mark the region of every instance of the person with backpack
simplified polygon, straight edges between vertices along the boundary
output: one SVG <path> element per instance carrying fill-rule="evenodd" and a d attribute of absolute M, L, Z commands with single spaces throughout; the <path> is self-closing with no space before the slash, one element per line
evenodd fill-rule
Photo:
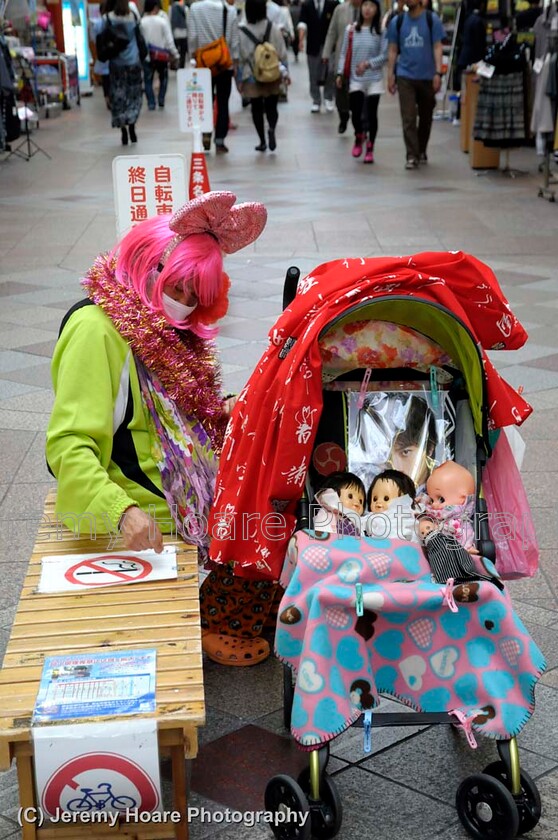
<path fill-rule="evenodd" d="M 442 42 L 445 37 L 444 28 L 439 17 L 430 10 L 425 10 L 421 0 L 407 0 L 408 11 L 393 18 L 389 25 L 388 34 L 389 45 L 388 56 L 388 88 L 393 95 L 398 91 L 406 154 L 406 169 L 417 169 L 420 163 L 427 163 L 427 147 L 430 135 L 435 104 L 435 96 L 441 85 L 442 63 Z"/>
<path fill-rule="evenodd" d="M 107 0 L 106 8 L 107 14 L 103 16 L 103 25 L 97 35 L 96 41 L 98 49 L 105 34 L 111 35 L 116 44 L 113 55 L 108 55 L 110 84 L 111 124 L 113 128 L 120 128 L 122 146 L 137 142 L 136 125 L 141 110 L 143 91 L 142 61 L 139 44 L 143 39 L 139 30 L 140 18 L 134 3 L 130 4 L 127 0 Z M 98 55 L 101 60 L 105 60 L 105 56 Z"/>
<path fill-rule="evenodd" d="M 266 0 L 246 0 L 245 9 L 246 23 L 239 27 L 240 45 L 240 58 L 237 85 L 242 97 L 250 99 L 252 118 L 260 142 L 254 149 L 263 153 L 269 147 L 272 152 L 277 148 L 275 132 L 278 120 L 278 104 L 281 81 L 289 82 L 287 66 L 287 49 L 281 30 L 266 18 Z M 268 124 L 267 143 L 265 131 L 265 118 Z"/>

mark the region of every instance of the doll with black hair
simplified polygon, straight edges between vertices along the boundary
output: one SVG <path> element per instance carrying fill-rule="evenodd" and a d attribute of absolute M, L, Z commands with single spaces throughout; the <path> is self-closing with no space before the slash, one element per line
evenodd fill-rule
<path fill-rule="evenodd" d="M 321 487 L 315 495 L 315 499 L 319 506 L 314 516 L 313 524 L 314 530 L 349 535 L 360 535 L 361 527 L 361 517 L 364 513 L 366 493 L 364 485 L 360 478 L 351 472 L 335 472 L 326 477 Z"/>
<path fill-rule="evenodd" d="M 413 540 L 415 533 L 414 529 L 415 517 L 414 512 L 416 492 L 415 484 L 409 476 L 399 470 L 387 469 L 375 476 L 369 489 L 367 497 L 367 505 L 370 512 L 362 520 L 362 533 L 367 536 L 380 538 Z"/>

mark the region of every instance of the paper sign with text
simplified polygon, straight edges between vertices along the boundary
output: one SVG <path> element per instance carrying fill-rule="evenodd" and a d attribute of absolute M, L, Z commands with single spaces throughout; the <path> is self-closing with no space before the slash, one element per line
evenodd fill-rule
<path fill-rule="evenodd" d="M 177 87 L 179 118 L 179 129 L 183 132 L 191 132 L 195 130 L 208 133 L 213 131 L 213 112 L 211 71 L 206 68 L 191 68 L 187 69 L 180 69 L 177 74 Z"/>
<path fill-rule="evenodd" d="M 172 546 L 166 546 L 160 554 L 150 550 L 138 552 L 126 551 L 99 553 L 44 556 L 41 561 L 41 575 L 38 588 L 40 593 L 82 590 L 92 590 L 98 588 L 147 581 L 177 578 L 176 548 Z"/>
<path fill-rule="evenodd" d="M 119 156 L 113 159 L 113 184 L 118 237 L 149 217 L 174 213 L 187 201 L 188 173 L 186 159 L 182 154 L 163 154 L 140 156 Z"/>

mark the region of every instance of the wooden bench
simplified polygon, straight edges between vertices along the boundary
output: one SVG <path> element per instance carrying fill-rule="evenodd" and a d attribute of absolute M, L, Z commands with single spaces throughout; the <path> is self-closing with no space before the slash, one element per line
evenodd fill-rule
<path fill-rule="evenodd" d="M 44 517 L 30 561 L 0 676 L 0 770 L 6 770 L 16 760 L 21 808 L 38 807 L 35 789 L 31 721 L 45 655 L 148 648 L 157 650 L 156 707 L 159 753 L 171 757 L 173 792 L 172 808 L 184 816 L 179 824 L 121 823 L 112 828 L 107 825 L 54 825 L 39 827 L 30 822 L 22 823 L 23 840 L 58 840 L 88 836 L 89 840 L 105 839 L 111 835 L 132 840 L 147 838 L 188 840 L 186 759 L 197 755 L 197 728 L 205 723 L 205 714 L 196 550 L 180 541 L 166 539 L 165 543 L 177 547 L 178 579 L 105 587 L 92 592 L 37 594 L 42 557 L 48 555 L 102 552 L 109 550 L 107 537 L 94 540 L 75 539 L 72 532 L 55 528 L 54 491 L 46 499 Z M 97 722 L 112 718 L 87 718 Z"/>

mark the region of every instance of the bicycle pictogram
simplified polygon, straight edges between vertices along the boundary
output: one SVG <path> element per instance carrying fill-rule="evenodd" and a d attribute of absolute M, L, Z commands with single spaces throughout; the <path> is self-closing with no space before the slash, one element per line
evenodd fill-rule
<path fill-rule="evenodd" d="M 91 788 L 81 787 L 80 790 L 84 794 L 81 799 L 77 798 L 69 801 L 66 806 L 69 811 L 81 811 L 100 810 L 108 806 L 120 810 L 125 810 L 137 807 L 137 801 L 129 796 L 117 796 L 113 793 L 111 783 L 99 783 L 96 791 Z"/>

